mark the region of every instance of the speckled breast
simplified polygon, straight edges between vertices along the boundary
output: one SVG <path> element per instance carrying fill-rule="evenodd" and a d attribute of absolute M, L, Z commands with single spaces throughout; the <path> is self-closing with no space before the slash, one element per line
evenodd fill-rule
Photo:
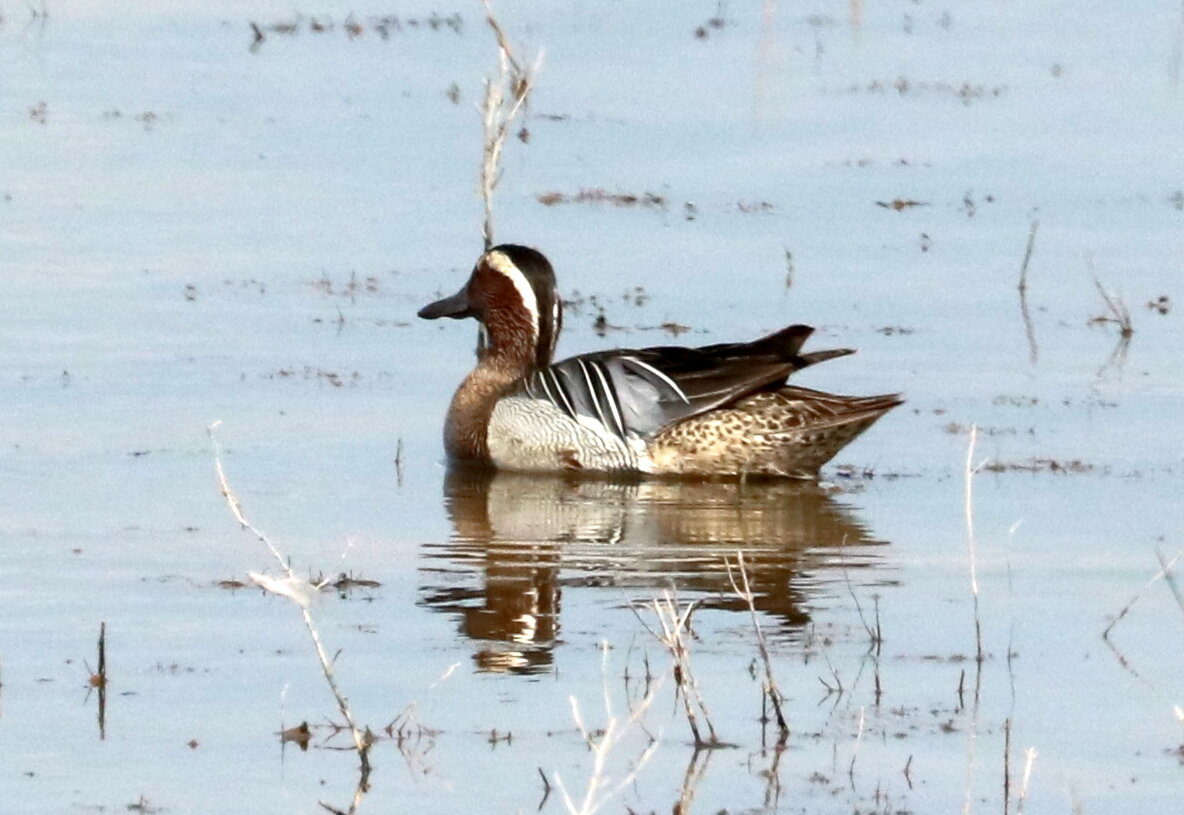
<path fill-rule="evenodd" d="M 644 443 L 639 439 L 633 445 L 594 422 L 574 419 L 550 402 L 521 395 L 513 395 L 501 399 L 494 408 L 487 431 L 488 448 L 492 462 L 499 469 L 548 472 L 568 470 L 618 471 L 645 471 Z"/>

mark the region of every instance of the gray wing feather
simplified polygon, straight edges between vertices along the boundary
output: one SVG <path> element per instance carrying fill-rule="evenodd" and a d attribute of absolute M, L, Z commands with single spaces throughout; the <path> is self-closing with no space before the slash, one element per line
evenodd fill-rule
<path fill-rule="evenodd" d="M 655 432 L 668 422 L 668 409 L 672 402 L 685 407 L 686 397 L 674 381 L 653 366 L 631 357 L 623 356 L 604 359 L 571 358 L 534 372 L 525 379 L 521 389 L 530 397 L 551 403 L 571 418 L 577 420 L 582 417 L 594 420 L 608 432 L 623 439 L 633 436 L 645 437 Z"/>
<path fill-rule="evenodd" d="M 573 420 L 600 425 L 604 432 L 627 441 L 632 438 L 648 439 L 673 423 L 731 403 L 755 391 L 783 387 L 791 373 L 817 363 L 852 352 L 846 349 L 800 354 L 800 347 L 813 330 L 808 326 L 794 325 L 749 343 L 720 344 L 698 348 L 667 347 L 596 352 L 575 357 L 536 370 L 525 378 L 519 390 L 532 398 L 549 402 Z"/>

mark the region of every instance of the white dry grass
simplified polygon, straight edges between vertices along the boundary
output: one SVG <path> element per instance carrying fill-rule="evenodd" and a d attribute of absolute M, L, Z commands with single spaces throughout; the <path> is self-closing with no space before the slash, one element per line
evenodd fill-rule
<path fill-rule="evenodd" d="M 771 660 L 766 641 L 757 616 L 754 597 L 752 593 L 742 551 L 737 550 L 737 571 L 741 579 L 738 585 L 730 561 L 724 560 L 732 590 L 745 602 L 748 607 L 764 669 L 764 677 L 762 688 L 766 699 L 773 710 L 780 732 L 779 743 L 784 743 L 791 732 L 783 710 L 784 697 L 773 675 Z"/>
<path fill-rule="evenodd" d="M 651 601 L 648 606 L 654 613 L 660 630 L 653 629 L 642 618 L 642 623 L 667 650 L 673 660 L 673 670 L 680 697 L 683 702 L 684 712 L 697 749 L 718 747 L 723 745 L 717 735 L 708 709 L 692 670 L 690 645 L 685 633 L 688 629 L 690 617 L 696 605 L 693 601 L 682 606 L 671 590 L 666 590 L 661 597 Z M 706 730 L 706 735 L 700 725 L 700 717 Z"/>
<path fill-rule="evenodd" d="M 541 65 L 541 54 L 532 67 L 525 67 L 515 56 L 504 30 L 495 16 L 488 0 L 483 0 L 486 10 L 486 20 L 496 36 L 499 51 L 497 77 L 484 80 L 484 96 L 481 109 L 484 137 L 484 142 L 480 179 L 480 191 L 484 205 L 484 218 L 482 232 L 485 250 L 493 246 L 493 196 L 501 175 L 501 157 L 510 128 L 526 104 L 534 85 L 534 79 Z"/>
<path fill-rule="evenodd" d="M 627 716 L 618 716 L 612 709 L 606 677 L 608 646 L 606 642 L 602 646 L 602 682 L 605 719 L 603 726 L 593 730 L 586 723 L 578 701 L 574 696 L 569 696 L 573 721 L 592 756 L 592 765 L 583 794 L 577 801 L 571 794 L 558 772 L 554 773 L 555 785 L 560 791 L 565 809 L 569 815 L 593 815 L 624 788 L 633 784 L 637 776 L 655 754 L 660 744 L 660 738 L 649 735 L 644 725 L 644 718 L 662 684 L 657 682 L 636 705 L 631 705 Z M 610 769 L 611 758 L 626 739 L 637 734 L 645 734 L 650 741 L 620 778 L 613 778 Z"/>
<path fill-rule="evenodd" d="M 251 579 L 263 589 L 291 600 L 299 607 L 326 681 L 346 722 L 358 754 L 361 767 L 361 780 L 358 790 L 364 790 L 370 770 L 368 751 L 373 737 L 357 725 L 347 700 L 340 690 L 333 671 L 332 663 L 325 649 L 311 612 L 312 600 L 319 593 L 320 586 L 315 586 L 297 576 L 288 564 L 288 560 L 270 538 L 247 519 L 240 501 L 229 486 L 222 463 L 220 446 L 215 431 L 221 422 L 214 422 L 206 428 L 213 448 L 215 467 L 221 492 L 232 514 L 242 527 L 267 547 L 279 565 L 283 577 L 274 577 L 260 572 L 248 572 Z"/>

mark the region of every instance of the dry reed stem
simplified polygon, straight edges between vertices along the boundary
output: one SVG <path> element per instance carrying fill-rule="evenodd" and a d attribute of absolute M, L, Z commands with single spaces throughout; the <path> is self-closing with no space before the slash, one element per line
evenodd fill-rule
<path fill-rule="evenodd" d="M 1035 336 L 1033 323 L 1030 314 L 1027 298 L 1027 274 L 1030 260 L 1033 252 L 1039 221 L 1033 220 L 1030 228 L 1026 247 L 1021 267 L 1020 276 L 1018 287 L 1020 298 L 1021 313 L 1024 321 L 1029 350 L 1030 362 L 1036 364 L 1038 356 L 1038 348 Z"/>
<path fill-rule="evenodd" d="M 240 502 L 229 486 L 221 461 L 221 451 L 215 431 L 221 422 L 213 422 L 207 429 L 214 453 L 214 461 L 221 492 L 235 518 L 243 529 L 248 531 L 267 547 L 279 564 L 286 577 L 284 581 L 277 581 L 264 575 L 250 573 L 253 580 L 263 588 L 288 597 L 300 606 L 302 616 L 322 669 L 324 677 L 351 732 L 361 765 L 361 778 L 358 789 L 361 793 L 366 789 L 370 766 L 368 755 L 370 739 L 356 724 L 347 700 L 338 687 L 332 668 L 332 662 L 328 656 L 312 617 L 307 596 L 298 593 L 293 587 L 307 582 L 300 579 L 289 566 L 287 560 L 267 535 L 247 520 Z"/>
<path fill-rule="evenodd" d="M 1172 569 L 1184 556 L 1184 548 L 1169 561 L 1165 562 L 1160 554 L 1161 569 L 1140 588 L 1118 614 L 1103 631 L 1103 638 L 1109 640 L 1110 633 L 1117 623 L 1123 619 L 1142 595 L 1148 589 L 1158 581 L 1167 577 Z"/>
<path fill-rule="evenodd" d="M 647 605 L 653 610 L 661 629 L 660 633 L 652 628 L 637 614 L 644 627 L 665 646 L 674 661 L 673 670 L 686 717 L 697 749 L 723 746 L 718 738 L 705 703 L 691 669 L 690 651 L 682 633 L 695 606 L 694 602 L 688 603 L 680 614 L 676 597 L 667 589 L 662 598 L 653 600 Z M 699 727 L 699 714 L 701 714 L 709 735 L 704 739 Z"/>
<path fill-rule="evenodd" d="M 972 783 L 976 758 L 978 705 L 980 696 L 982 669 L 985 658 L 983 649 L 981 620 L 979 606 L 979 587 L 977 577 L 977 552 L 973 513 L 973 478 L 980 466 L 974 466 L 974 456 L 977 440 L 977 424 L 972 424 L 969 433 L 969 440 L 965 466 L 964 512 L 966 520 L 971 589 L 973 601 L 976 648 L 976 674 L 973 712 L 968 732 L 968 750 L 965 794 L 962 812 L 967 815 L 972 811 Z"/>
<path fill-rule="evenodd" d="M 1034 762 L 1038 754 L 1035 748 L 1030 747 L 1025 750 L 1025 765 L 1020 789 L 1017 802 L 1017 815 L 1023 815 L 1025 802 L 1027 797 Z"/>
<path fill-rule="evenodd" d="M 712 751 L 695 749 L 692 753 L 687 765 L 679 792 L 679 800 L 672 808 L 672 815 L 690 815 L 698 786 L 705 775 Z"/>
<path fill-rule="evenodd" d="M 965 515 L 970 566 L 971 589 L 973 598 L 976 645 L 976 658 L 980 668 L 984 660 L 981 621 L 979 611 L 979 588 L 977 578 L 977 559 L 973 512 L 973 478 L 978 469 L 973 463 L 977 437 L 977 424 L 971 424 L 965 470 L 964 511 Z"/>
<path fill-rule="evenodd" d="M 1019 282 L 1018 287 L 1021 293 L 1025 293 L 1027 289 L 1027 272 L 1030 260 L 1032 255 L 1039 222 L 1038 220 L 1033 220 L 1030 228 L 1024 256 L 1022 262 Z"/>
<path fill-rule="evenodd" d="M 1159 561 L 1164 578 L 1173 596 L 1181 610 L 1184 611 L 1184 595 L 1177 583 L 1175 577 L 1171 572 L 1171 567 L 1165 559 L 1163 553 L 1158 550 L 1156 552 L 1157 561 Z"/>
<path fill-rule="evenodd" d="M 737 566 L 742 582 L 742 588 L 737 585 L 730 562 L 725 559 L 725 564 L 732 589 L 748 606 L 757 640 L 758 650 L 764 666 L 765 674 L 763 685 L 764 694 L 773 707 L 780 733 L 779 743 L 784 743 L 791 731 L 783 712 L 784 698 L 774 677 L 766 641 L 757 616 L 754 597 L 751 590 L 742 552 L 737 550 Z"/>
<path fill-rule="evenodd" d="M 1010 761 L 1012 720 L 1009 716 L 1004 723 L 1003 780 L 1004 815 L 1008 815 L 1010 811 L 1011 769 Z"/>
<path fill-rule="evenodd" d="M 854 771 L 856 762 L 860 749 L 865 728 L 865 718 L 866 708 L 861 706 L 857 733 L 855 747 L 852 754 L 848 770 L 848 775 L 852 790 L 855 790 Z"/>
<path fill-rule="evenodd" d="M 554 773 L 555 786 L 559 788 L 565 808 L 570 815 L 591 815 L 599 810 L 623 788 L 630 785 L 656 752 L 660 744 L 660 739 L 650 735 L 644 726 L 643 719 L 660 688 L 660 683 L 654 686 L 636 706 L 631 705 L 629 715 L 623 720 L 612 712 L 606 673 L 608 647 L 602 648 L 602 686 L 607 721 L 600 731 L 592 731 L 586 726 L 578 701 L 574 696 L 569 696 L 573 722 L 593 755 L 593 765 L 583 797 L 578 803 L 573 800 L 558 772 Z M 622 779 L 613 784 L 606 770 L 609 757 L 622 739 L 635 729 L 645 733 L 650 742 Z M 546 791 L 543 801 L 550 793 L 550 786 L 543 774 Z"/>
<path fill-rule="evenodd" d="M 1094 282 L 1107 308 L 1110 316 L 1100 316 L 1093 318 L 1092 322 L 1098 323 L 1111 322 L 1119 326 L 1121 338 L 1128 340 L 1132 337 L 1134 332 L 1133 325 L 1129 311 L 1120 296 L 1110 294 L 1103 286 L 1099 279 L 1094 275 Z"/>
<path fill-rule="evenodd" d="M 483 241 L 486 251 L 493 245 L 493 195 L 501 176 L 501 158 L 509 128 L 525 104 L 534 85 L 534 77 L 541 64 L 541 59 L 530 69 L 524 68 L 514 56 L 507 37 L 491 8 L 489 0 L 483 0 L 486 10 L 486 20 L 494 32 L 499 47 L 498 72 L 496 80 L 487 77 L 484 81 L 485 92 L 481 110 L 483 127 L 484 142 L 480 181 L 480 189 L 484 206 L 484 218 L 482 230 Z"/>

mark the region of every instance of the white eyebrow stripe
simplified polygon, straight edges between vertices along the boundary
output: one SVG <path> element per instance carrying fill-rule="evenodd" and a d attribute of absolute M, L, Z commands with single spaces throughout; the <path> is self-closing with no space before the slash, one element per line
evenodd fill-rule
<path fill-rule="evenodd" d="M 489 268 L 505 276 L 512 284 L 519 295 L 523 305 L 528 311 L 531 317 L 534 340 L 533 345 L 537 345 L 540 334 L 540 317 L 536 293 L 525 275 L 504 252 L 497 251 L 490 251 L 485 254 L 484 258 Z"/>
<path fill-rule="evenodd" d="M 630 356 L 625 358 L 635 364 L 651 372 L 661 380 L 666 383 L 683 402 L 689 405 L 689 400 L 681 388 L 669 377 L 655 367 L 635 357 Z"/>

